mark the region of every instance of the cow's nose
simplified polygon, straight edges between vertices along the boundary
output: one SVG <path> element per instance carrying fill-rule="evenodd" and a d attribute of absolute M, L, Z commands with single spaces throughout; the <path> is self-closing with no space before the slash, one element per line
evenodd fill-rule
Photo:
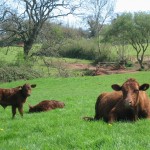
<path fill-rule="evenodd" d="M 127 107 L 132 106 L 132 101 L 128 99 L 125 99 L 125 104 Z"/>
<path fill-rule="evenodd" d="M 129 106 L 132 106 L 132 101 L 129 101 Z"/>

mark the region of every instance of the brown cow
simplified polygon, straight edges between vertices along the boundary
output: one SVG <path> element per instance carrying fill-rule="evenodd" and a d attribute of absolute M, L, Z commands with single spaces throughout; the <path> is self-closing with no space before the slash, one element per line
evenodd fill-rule
<path fill-rule="evenodd" d="M 66 105 L 64 103 L 59 101 L 53 100 L 45 100 L 43 101 L 42 101 L 36 105 L 34 106 L 30 106 L 29 104 L 29 111 L 30 113 L 35 112 L 39 112 L 46 111 L 58 108 L 62 108 Z"/>
<path fill-rule="evenodd" d="M 0 104 L 4 109 L 8 106 L 12 106 L 12 118 L 14 118 L 16 113 L 16 109 L 18 108 L 18 110 L 21 116 L 23 116 L 23 105 L 26 101 L 27 97 L 30 96 L 31 92 L 31 88 L 37 87 L 36 86 L 34 83 L 33 85 L 27 84 L 22 85 L 24 86 L 19 86 L 15 88 L 6 89 L 0 88 Z"/>
<path fill-rule="evenodd" d="M 99 95 L 95 104 L 95 114 L 94 118 L 92 117 L 83 117 L 84 120 L 91 121 L 103 119 L 106 122 L 108 122 L 108 115 L 111 110 L 121 98 L 122 96 L 122 92 L 115 91 L 113 92 L 106 92 Z"/>
<path fill-rule="evenodd" d="M 149 88 L 149 84 L 144 84 L 140 86 L 138 82 L 134 79 L 130 78 L 121 86 L 115 84 L 111 87 L 116 91 L 112 92 L 102 93 L 97 99 L 95 106 L 95 116 L 94 118 L 88 117 L 84 117 L 85 120 L 97 120 L 102 119 L 107 122 L 111 123 L 116 120 L 129 120 L 134 121 L 132 120 L 137 120 L 137 118 L 150 118 L 150 102 L 147 96 L 145 91 Z"/>
<path fill-rule="evenodd" d="M 147 96 L 145 91 L 149 88 L 149 84 L 145 84 L 139 85 L 139 83 L 135 80 L 136 79 L 130 78 L 121 86 L 120 86 L 116 84 L 112 85 L 112 88 L 117 91 L 121 91 L 122 93 L 122 97 L 117 103 L 111 110 L 108 115 L 108 122 L 111 123 L 116 120 L 126 120 L 135 121 L 139 118 L 150 118 L 150 102 L 148 96 Z"/>
<path fill-rule="evenodd" d="M 100 94 L 100 95 L 97 99 L 95 106 L 95 115 L 94 120 L 97 120 L 102 119 L 106 122 L 108 122 L 108 115 L 111 110 L 117 103 L 122 97 L 122 92 L 116 91 L 112 92 L 109 92 Z"/>

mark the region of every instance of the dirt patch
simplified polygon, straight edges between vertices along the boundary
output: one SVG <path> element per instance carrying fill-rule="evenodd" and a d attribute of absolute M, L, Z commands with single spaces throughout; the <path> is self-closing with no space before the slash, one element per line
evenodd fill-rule
<path fill-rule="evenodd" d="M 121 67 L 117 68 L 114 66 L 94 66 L 87 64 L 81 64 L 78 63 L 74 64 L 68 64 L 65 66 L 69 69 L 76 70 L 85 70 L 85 69 L 93 72 L 90 74 L 95 76 L 100 75 L 104 75 L 108 74 L 106 75 L 112 74 L 116 74 L 129 73 L 133 73 L 137 72 L 136 70 L 132 69 L 128 69 L 124 67 L 120 66 Z"/>
<path fill-rule="evenodd" d="M 67 68 L 70 69 L 76 69 L 81 70 L 85 69 L 94 70 L 96 69 L 96 67 L 88 64 L 81 64 L 78 63 L 74 64 L 67 64 Z"/>

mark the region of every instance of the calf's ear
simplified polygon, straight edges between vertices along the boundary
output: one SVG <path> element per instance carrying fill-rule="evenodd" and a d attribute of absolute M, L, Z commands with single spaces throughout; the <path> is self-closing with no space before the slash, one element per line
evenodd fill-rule
<path fill-rule="evenodd" d="M 34 88 L 36 87 L 36 84 L 32 84 L 31 87 Z"/>
<path fill-rule="evenodd" d="M 142 84 L 139 88 L 139 90 L 146 91 L 149 87 L 150 85 L 148 84 Z"/>
<path fill-rule="evenodd" d="M 29 108 L 33 108 L 29 103 L 28 106 Z"/>
<path fill-rule="evenodd" d="M 121 91 L 122 87 L 117 84 L 114 84 L 111 86 L 113 90 L 117 91 Z"/>

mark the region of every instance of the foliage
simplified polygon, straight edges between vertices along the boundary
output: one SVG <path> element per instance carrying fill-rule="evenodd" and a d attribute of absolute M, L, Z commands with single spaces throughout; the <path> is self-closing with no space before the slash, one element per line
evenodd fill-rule
<path fill-rule="evenodd" d="M 67 43 L 61 47 L 60 54 L 60 56 L 72 58 L 77 58 L 81 59 L 94 60 L 96 55 L 96 50 L 95 50 L 96 48 L 92 40 L 88 39 L 90 40 L 88 40 L 82 38 L 78 38 L 80 39 L 72 40 L 68 40 L 68 43 Z"/>
<path fill-rule="evenodd" d="M 47 22 L 43 27 L 38 37 L 37 42 L 42 42 L 42 46 L 35 52 L 31 55 L 46 56 L 53 56 L 57 57 L 60 56 L 61 51 L 63 51 L 63 48 L 61 47 L 67 47 L 64 45 L 68 44 L 68 41 L 77 41 L 83 37 L 86 37 L 86 31 L 80 30 L 82 29 L 77 29 L 69 28 L 63 26 L 59 24 L 53 23 L 49 23 Z"/>
<path fill-rule="evenodd" d="M 133 62 L 129 61 L 128 60 L 125 64 L 126 67 L 133 67 Z"/>
<path fill-rule="evenodd" d="M 150 149 L 149 138 L 150 140 L 150 127 L 149 125 L 150 121 L 145 119 L 136 121 L 135 123 L 129 122 L 116 122 L 111 125 L 107 124 L 102 121 L 89 122 L 82 120 L 82 116 L 89 116 L 93 117 L 95 112 L 94 106 L 96 101 L 96 99 L 101 92 L 112 91 L 111 86 L 112 84 L 116 83 L 120 85 L 128 78 L 132 77 L 137 79 L 140 84 L 149 82 L 150 72 L 139 72 L 141 73 L 111 75 L 96 77 L 65 78 L 45 78 L 30 80 L 28 82 L 32 84 L 37 84 L 37 87 L 32 90 L 32 94 L 27 100 L 32 106 L 38 103 L 43 100 L 49 99 L 54 99 L 65 102 L 65 109 L 56 109 L 51 111 L 40 113 L 28 114 L 28 105 L 26 102 L 24 105 L 24 116 L 25 117 L 21 118 L 18 112 L 14 120 L 11 119 L 11 108 L 7 107 L 5 110 L 0 106 L 0 117 L 1 121 L 0 130 L 0 141 L 1 149 L 14 150 L 20 149 L 25 150 L 32 150 L 51 149 L 55 150 L 60 149 L 92 149 L 96 150 L 103 149 L 101 150 L 119 149 L 123 150 L 132 149 Z M 26 81 L 18 81 L 9 83 L 1 84 L 1 87 L 6 88 L 15 87 L 21 85 L 23 85 Z M 147 92 L 150 97 L 150 89 Z"/>
<path fill-rule="evenodd" d="M 41 77 L 41 74 L 40 73 L 36 71 L 31 68 L 23 66 L 21 67 L 14 66 L 10 67 L 3 66 L 5 67 L 0 67 L 0 82 L 9 82 L 19 80 L 27 80 Z"/>
<path fill-rule="evenodd" d="M 86 10 L 84 17 L 87 22 L 87 24 L 89 27 L 89 37 L 97 37 L 99 36 L 103 26 L 104 26 L 105 23 L 109 21 L 109 20 L 113 15 L 114 10 L 115 2 L 114 0 L 88 0 L 84 2 L 85 4 L 84 8 L 86 9 L 85 12 Z M 87 11 L 88 9 L 88 13 Z"/>
<path fill-rule="evenodd" d="M 23 1 L 16 0 L 11 3 L 8 1 L 4 3 L 0 2 L 0 8 L 2 11 L 0 15 L 1 39 L 4 39 L 9 42 L 13 42 L 14 37 L 15 38 L 19 38 L 24 44 L 24 53 L 25 59 L 27 55 L 28 56 L 29 52 L 38 36 L 42 27 L 46 21 L 53 18 L 57 18 L 63 16 L 67 16 L 65 15 L 71 14 L 78 8 L 78 4 L 76 2 L 76 4 L 69 0 L 65 1 L 61 0 L 60 1 L 56 0 L 50 1 L 45 0 L 39 1 L 33 1 L 21 0 Z M 18 7 L 22 9 L 18 11 Z"/>
<path fill-rule="evenodd" d="M 34 69 L 33 68 L 33 60 L 28 59 L 28 60 L 25 61 L 23 58 L 23 55 L 21 51 L 19 51 L 18 54 L 13 53 L 12 57 L 14 54 L 16 59 L 16 60 L 11 61 L 9 62 L 4 59 L 1 59 L 0 62 L 0 82 L 9 82 L 19 80 L 26 80 L 42 77 L 41 73 L 39 73 L 41 72 Z M 11 53 L 10 51 L 9 53 Z M 9 59 L 9 56 L 8 57 Z"/>
<path fill-rule="evenodd" d="M 100 62 L 114 62 L 118 61 L 117 58 L 117 57 L 113 52 L 112 46 L 109 44 L 102 44 L 101 42 L 101 51 L 100 55 L 99 52 L 95 58 L 94 63 L 94 64 L 98 64 Z"/>
<path fill-rule="evenodd" d="M 107 41 L 105 40 L 112 41 L 110 40 L 117 41 L 119 42 L 116 44 L 120 44 L 124 45 L 127 44 L 131 44 L 134 49 L 136 52 L 137 61 L 139 62 L 141 69 L 144 69 L 143 61 L 144 59 L 144 55 L 147 50 L 149 45 L 150 33 L 150 23 L 149 25 L 150 18 L 150 14 L 148 13 L 140 12 L 132 14 L 133 13 L 124 13 L 121 15 L 120 16 L 118 15 L 116 19 L 113 20 L 111 25 L 107 32 L 106 32 L 104 40 Z"/>

